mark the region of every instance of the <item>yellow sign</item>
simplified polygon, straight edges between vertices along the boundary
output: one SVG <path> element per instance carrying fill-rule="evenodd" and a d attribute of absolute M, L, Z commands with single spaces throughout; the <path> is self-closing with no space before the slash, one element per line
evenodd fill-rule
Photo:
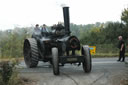
<path fill-rule="evenodd" d="M 96 52 L 96 46 L 89 46 L 90 50 L 91 55 L 92 54 L 95 54 Z"/>

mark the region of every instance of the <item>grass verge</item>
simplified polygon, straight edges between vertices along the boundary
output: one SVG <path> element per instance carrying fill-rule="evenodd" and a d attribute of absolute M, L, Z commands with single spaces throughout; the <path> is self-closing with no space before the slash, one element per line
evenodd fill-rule
<path fill-rule="evenodd" d="M 97 54 L 93 54 L 92 57 L 94 58 L 98 58 L 98 57 L 102 58 L 107 57 L 118 57 L 119 55 L 119 53 L 95 53 Z M 128 56 L 128 53 L 125 53 L 125 56 Z"/>

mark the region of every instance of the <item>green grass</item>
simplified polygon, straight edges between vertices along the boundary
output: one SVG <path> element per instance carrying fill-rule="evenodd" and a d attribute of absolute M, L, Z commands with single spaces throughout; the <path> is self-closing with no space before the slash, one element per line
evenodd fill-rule
<path fill-rule="evenodd" d="M 119 53 L 95 53 L 97 54 L 92 54 L 92 57 L 96 58 L 97 57 L 118 57 L 119 55 Z M 125 56 L 128 56 L 128 53 L 125 53 Z"/>

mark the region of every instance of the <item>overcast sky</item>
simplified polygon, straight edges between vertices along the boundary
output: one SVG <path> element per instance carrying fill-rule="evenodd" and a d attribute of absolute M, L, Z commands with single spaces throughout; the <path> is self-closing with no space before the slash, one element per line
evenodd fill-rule
<path fill-rule="evenodd" d="M 59 21 L 63 22 L 63 17 L 62 6 L 66 5 L 70 7 L 70 22 L 76 24 L 91 24 L 97 22 L 116 21 L 120 21 L 121 11 L 122 13 L 123 9 L 128 7 L 128 0 L 0 0 L 0 30 L 11 29 L 17 26 L 21 27 L 34 25 L 37 23 L 41 25 L 43 24 L 50 25 L 48 26 L 55 24 Z"/>

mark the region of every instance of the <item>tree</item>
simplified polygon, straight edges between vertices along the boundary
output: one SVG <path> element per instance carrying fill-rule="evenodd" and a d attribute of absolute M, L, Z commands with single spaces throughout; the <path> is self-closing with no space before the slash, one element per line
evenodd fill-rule
<path fill-rule="evenodd" d="M 23 55 L 23 45 L 24 39 L 31 36 L 32 32 L 32 28 L 16 28 L 12 30 L 0 31 L 0 54 L 1 56 L 0 57 L 22 57 Z"/>
<path fill-rule="evenodd" d="M 127 39 L 128 35 L 128 8 L 125 8 L 122 13 L 121 18 L 121 19 L 124 23 L 125 24 L 122 23 L 123 28 L 124 30 L 123 31 L 124 39 Z M 128 42 L 128 41 L 127 40 L 127 42 Z"/>
<path fill-rule="evenodd" d="M 121 18 L 121 19 L 124 23 L 128 25 L 128 8 L 125 8 L 122 13 Z"/>

